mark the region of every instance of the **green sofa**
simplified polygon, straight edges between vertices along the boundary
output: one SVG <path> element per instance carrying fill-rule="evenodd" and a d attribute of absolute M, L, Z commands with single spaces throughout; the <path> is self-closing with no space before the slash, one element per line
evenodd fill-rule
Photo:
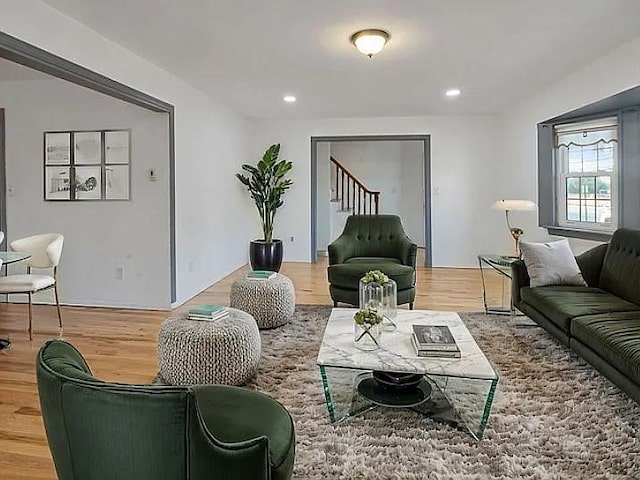
<path fill-rule="evenodd" d="M 400 217 L 393 215 L 351 215 L 347 219 L 343 233 L 333 242 L 328 247 L 329 262 L 328 275 L 331 296 L 335 307 L 340 302 L 355 306 L 359 306 L 359 281 L 369 270 L 380 270 L 397 283 L 397 305 L 408 303 L 412 310 L 415 297 L 417 245 L 410 240 L 403 229 Z"/>
<path fill-rule="evenodd" d="M 295 441 L 293 421 L 281 404 L 263 394 L 236 387 L 214 385 L 197 387 L 138 386 L 103 382 L 93 377 L 83 357 L 71 344 L 55 339 L 43 345 L 38 354 L 36 370 L 42 417 L 59 480 L 172 480 L 253 479 L 272 480 L 290 479 L 293 470 Z"/>
<path fill-rule="evenodd" d="M 611 380 L 640 404 L 640 230 L 618 229 L 612 237 L 610 243 L 598 246 L 576 257 L 577 263 L 588 286 L 549 286 L 533 288 L 529 287 L 529 278 L 523 261 L 517 261 L 512 266 L 513 273 L 512 293 L 515 306 L 544 328 L 561 342 L 568 346 Z"/>

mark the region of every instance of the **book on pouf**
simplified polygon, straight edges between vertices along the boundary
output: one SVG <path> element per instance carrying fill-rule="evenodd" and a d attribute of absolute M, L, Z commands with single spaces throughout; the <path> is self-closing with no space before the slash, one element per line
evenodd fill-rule
<path fill-rule="evenodd" d="M 277 274 L 277 272 L 265 270 L 254 270 L 250 272 L 246 275 L 247 280 L 248 279 L 261 280 L 268 280 L 274 278 Z"/>
<path fill-rule="evenodd" d="M 228 308 L 223 306 L 217 305 L 199 305 L 189 310 L 188 314 L 188 318 L 191 320 L 212 321 L 220 319 L 225 317 L 229 315 Z"/>
<path fill-rule="evenodd" d="M 431 357 L 443 357 L 458 358 L 462 355 L 448 326 L 444 325 L 413 325 L 412 341 L 418 356 Z"/>

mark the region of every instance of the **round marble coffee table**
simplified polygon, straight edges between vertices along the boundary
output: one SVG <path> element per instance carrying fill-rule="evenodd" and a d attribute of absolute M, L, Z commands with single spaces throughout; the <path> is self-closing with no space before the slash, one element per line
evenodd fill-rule
<path fill-rule="evenodd" d="M 158 358 L 161 380 L 172 385 L 192 385 L 215 384 L 241 385 L 256 374 L 261 352 L 261 339 L 257 325 L 252 315 L 230 307 L 228 316 L 212 322 L 206 321 L 189 320 L 186 312 L 176 314 L 164 321 L 158 335 Z"/>
<path fill-rule="evenodd" d="M 295 311 L 295 292 L 293 284 L 289 278 L 281 274 L 277 274 L 273 279 L 265 280 L 243 278 L 235 281 L 231 286 L 230 306 L 242 310 L 252 315 L 261 329 L 274 328 L 286 324 Z"/>

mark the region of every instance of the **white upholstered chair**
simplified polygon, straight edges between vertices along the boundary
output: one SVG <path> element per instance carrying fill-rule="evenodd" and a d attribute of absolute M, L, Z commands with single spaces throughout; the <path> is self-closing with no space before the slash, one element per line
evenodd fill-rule
<path fill-rule="evenodd" d="M 60 234 L 48 233 L 29 237 L 13 241 L 10 246 L 13 251 L 30 253 L 31 257 L 25 261 L 28 273 L 20 275 L 9 275 L 5 277 L 0 277 L 0 294 L 28 294 L 29 329 L 29 336 L 32 340 L 32 295 L 37 292 L 53 288 L 54 290 L 60 329 L 62 326 L 62 321 L 59 302 L 56 275 L 62 251 L 64 237 Z M 33 274 L 31 269 L 52 269 L 52 275 L 42 274 Z"/>

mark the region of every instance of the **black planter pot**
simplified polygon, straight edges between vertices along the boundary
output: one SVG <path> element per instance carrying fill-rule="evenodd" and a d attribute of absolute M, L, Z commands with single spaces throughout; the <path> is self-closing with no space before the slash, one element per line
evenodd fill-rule
<path fill-rule="evenodd" d="M 267 243 L 263 240 L 250 241 L 250 262 L 253 270 L 266 270 L 278 272 L 282 264 L 283 252 L 283 245 L 281 240 L 274 239 L 271 243 Z"/>

